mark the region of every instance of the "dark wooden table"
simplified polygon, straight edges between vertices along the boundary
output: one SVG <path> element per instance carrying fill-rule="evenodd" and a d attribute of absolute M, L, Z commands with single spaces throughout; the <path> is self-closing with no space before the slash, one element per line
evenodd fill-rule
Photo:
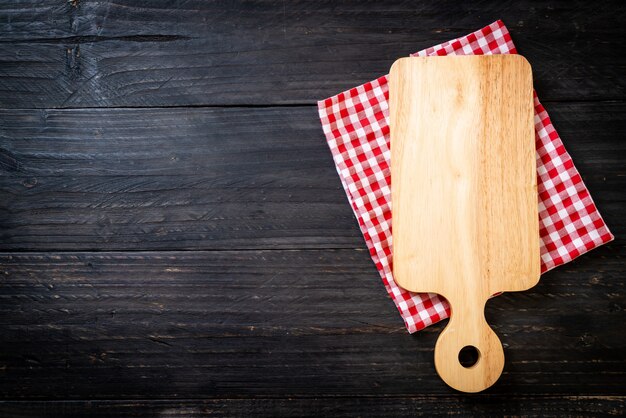
<path fill-rule="evenodd" d="M 624 285 L 626 170 L 626 9 L 622 1 L 494 1 L 460 5 L 451 1 L 398 2 L 174 1 L 2 0 L 0 10 L 0 416 L 94 416 L 297 415 L 301 416 L 388 415 L 620 415 L 624 413 L 626 354 Z M 507 24 L 518 47 L 533 65 L 537 91 L 617 240 L 543 276 L 541 284 L 528 292 L 500 296 L 489 302 L 486 314 L 504 343 L 507 362 L 500 382 L 482 394 L 466 395 L 450 390 L 435 374 L 432 349 L 444 322 L 413 335 L 408 335 L 373 266 L 337 176 L 317 118 L 316 101 L 386 73 L 394 59 L 477 29 L 501 17 Z"/>

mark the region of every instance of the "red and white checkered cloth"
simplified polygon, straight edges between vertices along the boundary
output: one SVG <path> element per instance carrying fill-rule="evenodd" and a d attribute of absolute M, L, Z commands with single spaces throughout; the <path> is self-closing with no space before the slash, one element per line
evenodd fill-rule
<path fill-rule="evenodd" d="M 399 287 L 394 281 L 392 273 L 392 244 L 389 129 L 388 120 L 388 77 L 382 77 L 318 102 L 319 116 L 342 183 L 359 224 L 369 251 L 387 290 L 397 307 L 409 332 L 413 333 L 449 316 L 449 305 L 445 299 L 435 294 L 409 292 Z M 547 113 L 534 94 L 537 161 L 542 273 L 567 262 L 584 253 L 614 239 L 596 208 L 589 193 L 564 146 Z M 482 29 L 463 37 L 418 52 L 412 56 L 513 54 L 517 53 L 507 29 L 500 20 Z"/>

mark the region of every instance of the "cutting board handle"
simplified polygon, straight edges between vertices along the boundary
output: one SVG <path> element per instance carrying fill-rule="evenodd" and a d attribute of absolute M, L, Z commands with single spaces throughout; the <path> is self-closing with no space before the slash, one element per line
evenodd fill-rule
<path fill-rule="evenodd" d="M 440 377 L 452 388 L 465 392 L 479 392 L 493 385 L 498 379 L 502 372 L 504 364 L 504 354 L 502 345 L 498 337 L 486 321 L 484 314 L 485 301 L 471 301 L 467 298 L 461 298 L 455 303 L 451 301 L 452 311 L 449 323 L 440 335 L 435 346 L 435 366 Z M 460 362 L 460 353 L 464 349 L 477 353 L 477 358 L 474 364 L 468 367 Z"/>

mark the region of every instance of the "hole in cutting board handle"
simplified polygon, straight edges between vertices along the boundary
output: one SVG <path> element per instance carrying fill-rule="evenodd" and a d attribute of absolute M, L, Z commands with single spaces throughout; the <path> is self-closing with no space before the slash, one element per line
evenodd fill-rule
<path fill-rule="evenodd" d="M 470 368 L 477 364 L 479 360 L 481 355 L 479 350 L 475 347 L 471 345 L 463 347 L 459 352 L 458 357 L 459 362 L 462 366 L 466 368 Z"/>
<path fill-rule="evenodd" d="M 455 315 L 455 305 L 452 306 L 452 313 L 449 323 L 440 335 L 435 346 L 435 368 L 444 381 L 453 388 L 464 392 L 475 393 L 486 389 L 494 384 L 498 379 L 502 372 L 504 364 L 504 353 L 502 344 L 493 330 L 487 323 L 482 312 L 476 308 L 480 304 L 474 304 L 475 310 L 472 315 Z M 466 363 L 466 354 L 476 354 L 474 364 Z M 464 300 L 460 300 L 456 305 L 462 304 Z M 462 309 L 457 310 L 461 312 L 466 312 Z"/>

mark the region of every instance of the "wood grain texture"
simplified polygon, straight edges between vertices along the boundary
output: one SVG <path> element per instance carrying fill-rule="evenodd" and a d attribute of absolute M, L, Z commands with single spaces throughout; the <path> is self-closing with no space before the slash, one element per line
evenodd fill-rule
<path fill-rule="evenodd" d="M 290 1 L 264 0 L 223 2 L 123 0 L 0 0 L 0 251 L 0 322 L 0 415 L 13 417 L 82 416 L 363 416 L 624 415 L 625 341 L 616 324 L 624 323 L 624 282 L 626 177 L 624 51 L 626 6 L 614 0 L 599 5 L 583 1 L 483 1 L 466 5 L 451 1 Z M 384 74 L 396 58 L 470 32 L 497 19 L 504 19 L 520 51 L 533 63 L 536 88 L 617 240 L 548 274 L 529 292 L 490 299 L 485 314 L 503 340 L 508 361 L 501 380 L 484 394 L 467 398 L 443 385 L 432 365 L 432 350 L 443 323 L 410 337 L 383 289 L 342 190 L 320 128 L 315 101 Z"/>
<path fill-rule="evenodd" d="M 0 403 L 0 412 L 15 418 L 37 417 L 42 418 L 63 416 L 72 418 L 95 417 L 125 417 L 134 418 L 157 417 L 163 418 L 176 417 L 200 417 L 211 416 L 220 417 L 245 416 L 253 412 L 255 417 L 307 417 L 316 418 L 322 416 L 353 417 L 358 410 L 360 416 L 384 416 L 393 411 L 395 417 L 436 416 L 471 417 L 516 416 L 522 412 L 526 415 L 539 416 L 562 416 L 595 417 L 607 414 L 615 416 L 624 410 L 624 398 L 607 396 L 511 396 L 475 395 L 471 400 L 455 397 L 422 395 L 411 397 L 366 397 L 360 398 L 342 397 L 227 399 L 136 401 L 100 401 L 46 402 L 37 401 Z"/>
<path fill-rule="evenodd" d="M 384 290 L 366 250 L 310 250 L 306 251 L 248 251 L 116 253 L 53 253 L 1 254 L 0 331 L 2 339 L 0 392 L 5 399 L 59 400 L 290 397 L 347 397 L 440 395 L 480 405 L 447 387 L 436 374 L 432 362 L 432 351 L 443 324 L 439 324 L 409 336 Z M 485 393 L 501 397 L 538 395 L 623 396 L 623 383 L 626 373 L 626 337 L 614 328 L 625 320 L 624 281 L 620 279 L 626 248 L 612 245 L 545 275 L 539 285 L 527 292 L 501 295 L 488 301 L 487 318 L 504 342 L 507 360 L 502 378 Z"/>
<path fill-rule="evenodd" d="M 534 66 L 537 90 L 543 100 L 622 99 L 626 90 L 626 55 L 617 53 L 625 48 L 622 23 L 626 17 L 626 7 L 622 1 L 606 1 L 600 9 L 594 2 L 564 0 L 538 3 L 512 1 L 463 4 L 453 1 L 428 0 L 423 2 L 389 1 L 343 2 L 265 1 L 222 3 L 197 0 L 172 3 L 143 0 L 97 1 L 68 1 L 42 0 L 34 7 L 27 0 L 0 2 L 0 107 L 48 108 L 55 107 L 159 106 L 314 103 L 318 100 L 386 74 L 395 59 L 476 30 L 498 19 L 507 24 L 519 49 Z"/>
<path fill-rule="evenodd" d="M 278 248 L 363 248 L 363 241 L 339 180 L 321 130 L 316 109 L 309 107 L 288 108 L 16 110 L 0 110 L 0 248 L 7 250 L 148 250 Z M 610 103 L 547 104 L 554 122 L 604 217 L 620 242 L 620 231 L 626 227 L 623 211 L 626 185 L 626 143 L 620 139 L 626 135 L 626 104 Z"/>
<path fill-rule="evenodd" d="M 540 267 L 535 138 L 533 119 L 533 92 L 531 67 L 522 56 L 482 56 L 403 58 L 394 63 L 390 72 L 389 110 L 390 114 L 394 280 L 406 290 L 441 294 L 449 301 L 452 312 L 450 322 L 437 341 L 434 358 L 438 373 L 448 385 L 463 392 L 479 392 L 494 384 L 504 368 L 504 356 L 500 340 L 484 319 L 484 307 L 488 298 L 498 292 L 527 290 L 539 281 Z M 479 355 L 470 368 L 460 363 L 459 354 L 464 347 L 473 347 Z"/>
<path fill-rule="evenodd" d="M 314 110 L 309 108 L 268 109 L 169 109 L 57 111 L 0 111 L 0 154 L 2 210 L 0 240 L 4 248 L 37 249 L 175 249 L 360 247 L 363 241 L 337 175 Z M 73 226 L 66 229 L 68 220 Z"/>

